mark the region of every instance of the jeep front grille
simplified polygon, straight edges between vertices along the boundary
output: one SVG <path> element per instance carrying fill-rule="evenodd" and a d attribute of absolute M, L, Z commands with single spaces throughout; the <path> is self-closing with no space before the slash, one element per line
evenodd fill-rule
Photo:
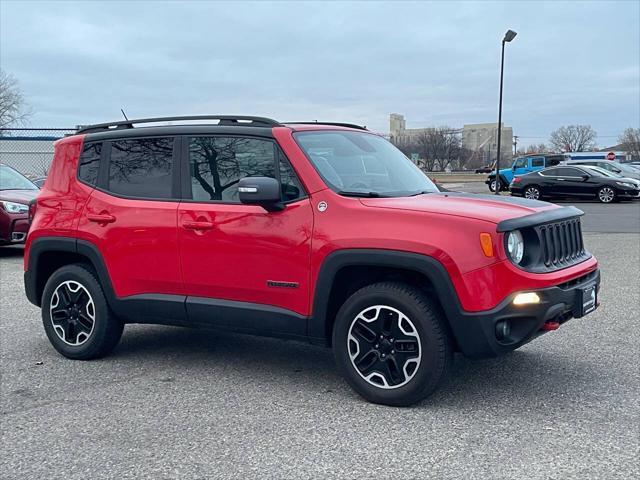
<path fill-rule="evenodd" d="M 564 221 L 560 221 L 535 227 L 540 243 L 540 258 L 546 269 L 553 270 L 563 268 L 580 262 L 586 259 L 588 255 L 584 248 L 580 218 L 571 218 Z"/>

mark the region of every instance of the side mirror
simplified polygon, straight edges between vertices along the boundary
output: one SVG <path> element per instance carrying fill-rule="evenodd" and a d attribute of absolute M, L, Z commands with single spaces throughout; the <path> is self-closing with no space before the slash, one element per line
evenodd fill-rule
<path fill-rule="evenodd" d="M 587 181 L 590 178 L 589 175 L 584 174 L 581 176 L 583 181 Z"/>
<path fill-rule="evenodd" d="M 239 180 L 238 185 L 239 199 L 241 203 L 245 204 L 260 205 L 268 211 L 278 211 L 285 208 L 281 201 L 281 192 L 279 183 L 276 179 L 268 177 L 246 177 Z"/>

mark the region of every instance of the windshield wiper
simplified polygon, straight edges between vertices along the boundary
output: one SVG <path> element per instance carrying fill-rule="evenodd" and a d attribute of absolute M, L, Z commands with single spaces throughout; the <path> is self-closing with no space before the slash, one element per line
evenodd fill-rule
<path fill-rule="evenodd" d="M 424 190 L 422 191 L 421 191 L 408 195 L 410 197 L 426 194 L 433 193 L 435 192 L 428 190 Z"/>
<path fill-rule="evenodd" d="M 377 192 L 369 191 L 351 191 L 339 190 L 336 192 L 340 195 L 352 197 L 372 198 L 376 198 L 381 197 L 383 196 Z"/>

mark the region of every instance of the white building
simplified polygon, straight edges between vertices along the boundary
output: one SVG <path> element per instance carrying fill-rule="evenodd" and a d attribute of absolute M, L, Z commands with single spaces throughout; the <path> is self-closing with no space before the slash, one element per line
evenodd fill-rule
<path fill-rule="evenodd" d="M 462 134 L 462 147 L 472 152 L 476 152 L 483 159 L 486 164 L 490 164 L 495 161 L 497 154 L 497 134 L 498 132 L 497 123 L 483 123 L 479 124 L 464 124 Z M 503 122 L 501 136 L 501 156 L 503 159 L 512 157 L 513 153 L 513 131 L 512 127 L 506 127 Z"/>

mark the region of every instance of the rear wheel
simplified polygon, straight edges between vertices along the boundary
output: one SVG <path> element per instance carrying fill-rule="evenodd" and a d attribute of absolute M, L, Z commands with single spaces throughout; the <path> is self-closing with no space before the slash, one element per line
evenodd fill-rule
<path fill-rule="evenodd" d="M 605 203 L 610 203 L 614 201 L 616 197 L 615 191 L 612 187 L 606 186 L 602 187 L 598 190 L 598 198 L 600 202 Z"/>
<path fill-rule="evenodd" d="M 529 199 L 538 200 L 541 198 L 541 194 L 540 189 L 536 186 L 529 186 L 525 188 L 524 193 L 524 197 Z"/>
<path fill-rule="evenodd" d="M 123 323 L 113 315 L 108 306 L 101 286 L 90 268 L 80 264 L 63 266 L 53 273 L 45 285 L 42 301 L 42 318 L 45 331 L 53 347 L 64 356 L 74 359 L 91 359 L 100 357 L 110 353 L 117 344 L 123 331 Z"/>
<path fill-rule="evenodd" d="M 409 285 L 397 282 L 384 282 L 365 287 L 353 294 L 343 305 L 337 315 L 333 336 L 333 345 L 337 366 L 349 384 L 363 397 L 371 402 L 395 406 L 408 406 L 423 399 L 436 390 L 446 377 L 452 362 L 452 343 L 439 310 L 425 293 Z"/>
<path fill-rule="evenodd" d="M 500 182 L 494 178 L 490 180 L 489 187 L 489 188 L 491 192 L 495 192 L 496 190 L 496 188 L 502 188 Z"/>

